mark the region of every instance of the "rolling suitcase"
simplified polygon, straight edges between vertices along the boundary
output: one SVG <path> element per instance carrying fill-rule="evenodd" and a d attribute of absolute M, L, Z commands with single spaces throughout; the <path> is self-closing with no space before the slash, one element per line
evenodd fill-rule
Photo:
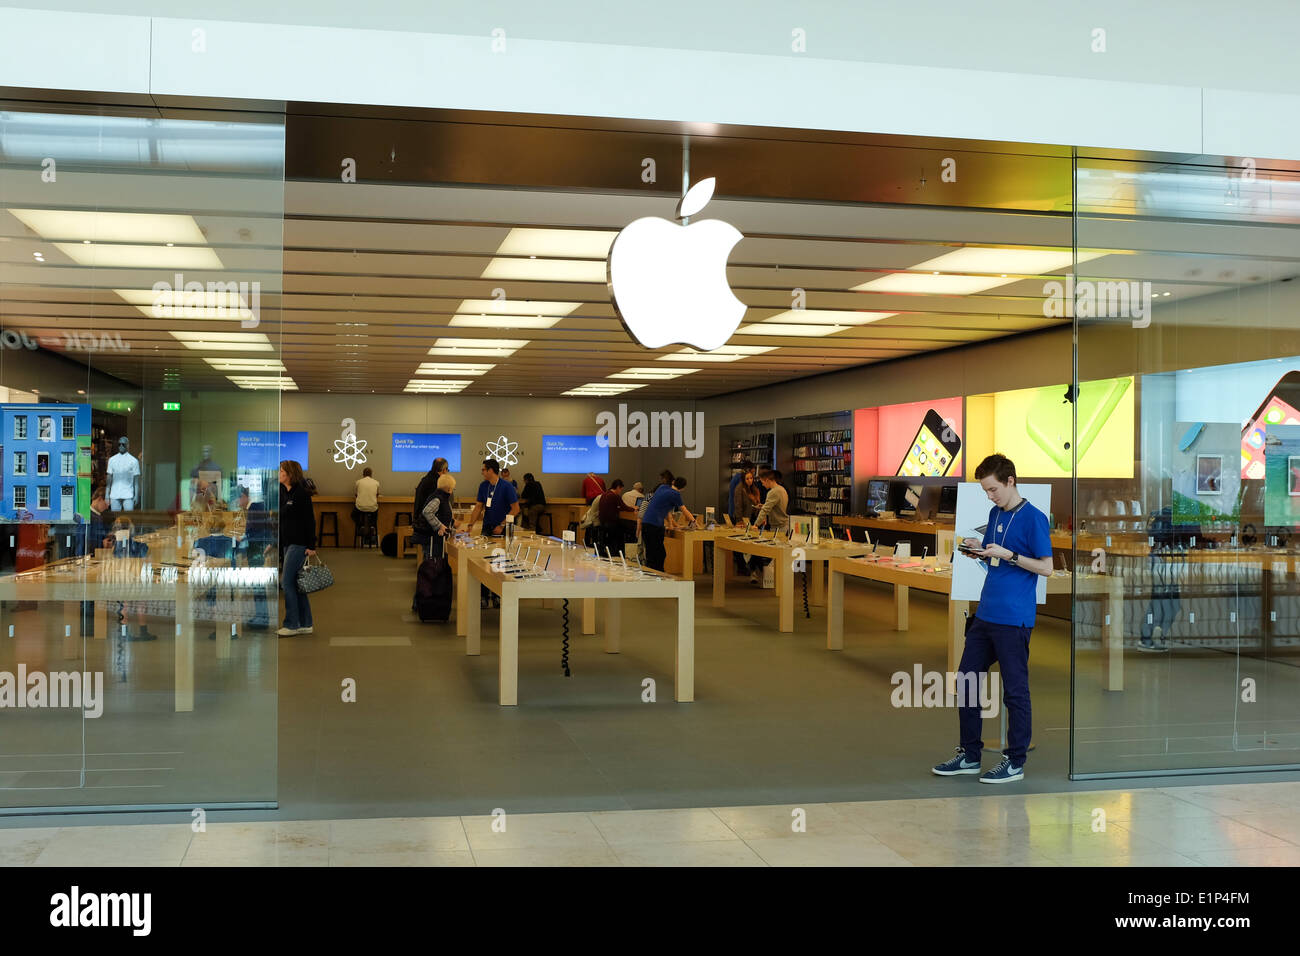
<path fill-rule="evenodd" d="M 415 604 L 416 612 L 421 622 L 446 622 L 450 616 L 452 601 L 452 577 L 448 563 L 444 558 L 435 556 L 424 560 L 418 570 Z"/>

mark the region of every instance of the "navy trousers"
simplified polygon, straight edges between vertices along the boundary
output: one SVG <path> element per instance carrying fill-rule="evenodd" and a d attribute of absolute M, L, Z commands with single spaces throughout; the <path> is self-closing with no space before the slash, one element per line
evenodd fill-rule
<path fill-rule="evenodd" d="M 1007 748 L 1003 752 L 1015 767 L 1023 766 L 1032 736 L 1032 721 L 1028 669 L 1031 628 L 991 623 L 974 616 L 967 629 L 959 673 L 985 674 L 994 661 L 999 662 L 1003 694 L 1002 705 L 1008 709 Z M 981 709 L 976 702 L 976 706 L 959 706 L 961 744 L 969 760 L 979 760 L 983 750 Z"/>

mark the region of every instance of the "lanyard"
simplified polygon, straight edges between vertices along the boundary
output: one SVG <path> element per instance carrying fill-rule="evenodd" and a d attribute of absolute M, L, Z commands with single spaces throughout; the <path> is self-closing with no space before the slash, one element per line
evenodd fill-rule
<path fill-rule="evenodd" d="M 993 543 L 1004 546 L 1015 518 L 1026 503 L 1027 499 L 1021 499 L 1023 500 L 1012 509 L 1010 519 L 1007 523 L 1005 531 L 1002 532 L 1002 542 L 997 541 L 997 532 L 1002 529 L 996 523 L 993 538 Z"/>

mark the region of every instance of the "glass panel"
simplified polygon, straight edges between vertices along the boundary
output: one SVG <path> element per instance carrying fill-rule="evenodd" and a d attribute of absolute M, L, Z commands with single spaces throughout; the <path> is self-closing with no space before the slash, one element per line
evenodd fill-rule
<path fill-rule="evenodd" d="M 274 527 L 248 518 L 257 508 L 277 509 L 274 464 L 238 469 L 237 432 L 279 429 L 279 395 L 219 366 L 250 356 L 279 363 L 284 123 L 281 115 L 185 112 L 176 116 L 66 107 L 37 112 L 0 108 L 0 387 L 4 418 L 0 454 L 6 491 L 0 522 L 0 678 L 22 676 L 23 710 L 5 714 L 6 732 L 0 740 L 0 812 L 12 808 L 273 805 L 276 798 L 276 552 Z M 236 476 L 254 492 L 241 503 Z"/>
<path fill-rule="evenodd" d="M 1066 297 L 1078 314 L 1078 398 L 1075 404 L 1076 524 L 1072 765 L 1075 775 L 1300 765 L 1300 641 L 1297 637 L 1297 529 L 1300 518 L 1300 412 L 1300 341 L 1293 328 L 1300 290 L 1291 281 L 1300 271 L 1300 176 L 1252 159 L 1177 165 L 1081 158 L 1077 166 L 1077 281 Z M 1136 394 L 1131 445 L 1101 441 L 1116 416 L 1129 417 L 1120 389 Z"/>

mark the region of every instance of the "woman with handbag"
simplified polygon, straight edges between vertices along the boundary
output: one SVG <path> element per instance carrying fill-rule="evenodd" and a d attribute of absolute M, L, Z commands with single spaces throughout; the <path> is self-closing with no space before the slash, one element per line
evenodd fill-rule
<path fill-rule="evenodd" d="M 285 596 L 285 610 L 284 625 L 277 632 L 280 637 L 313 633 L 312 617 L 308 594 L 299 589 L 298 578 L 308 558 L 316 555 L 316 527 L 313 505 L 300 464 L 293 460 L 284 460 L 279 465 L 280 496 L 279 525 L 280 554 L 282 570 L 281 583 Z"/>

